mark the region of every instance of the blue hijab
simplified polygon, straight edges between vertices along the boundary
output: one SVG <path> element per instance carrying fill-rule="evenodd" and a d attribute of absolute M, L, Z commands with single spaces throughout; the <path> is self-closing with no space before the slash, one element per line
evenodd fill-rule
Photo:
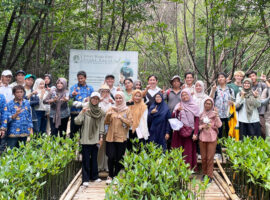
<path fill-rule="evenodd" d="M 155 99 L 157 95 L 161 96 L 162 100 L 160 103 L 157 103 L 156 101 L 152 104 L 151 105 L 149 109 L 149 115 L 151 116 L 152 122 L 151 126 L 153 125 L 155 126 L 159 124 L 166 119 L 168 115 L 169 109 L 168 105 L 166 104 L 163 98 L 163 96 L 159 91 L 156 95 L 155 93 L 154 99 Z M 157 105 L 157 112 L 153 114 L 151 114 L 151 112 Z"/>

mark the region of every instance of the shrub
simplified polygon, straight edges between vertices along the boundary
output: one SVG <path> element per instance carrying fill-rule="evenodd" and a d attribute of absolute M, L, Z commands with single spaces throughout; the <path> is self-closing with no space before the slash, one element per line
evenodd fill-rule
<path fill-rule="evenodd" d="M 106 190 L 106 199 L 122 199 L 135 200 L 157 199 L 164 200 L 175 199 L 179 200 L 184 199 L 193 199 L 196 197 L 191 190 L 191 188 L 198 184 L 197 192 L 200 193 L 201 190 L 205 190 L 208 180 L 201 184 L 197 183 L 196 179 L 191 179 L 192 171 L 184 161 L 182 155 L 183 149 L 174 149 L 170 152 L 166 151 L 165 154 L 162 149 L 151 143 L 143 147 L 141 145 L 140 152 L 134 153 L 128 152 L 125 156 L 123 162 L 124 172 L 119 174 L 116 178 L 117 185 L 110 185 Z"/>
<path fill-rule="evenodd" d="M 74 140 L 68 138 L 66 139 L 58 137 L 42 136 L 44 137 L 33 138 L 25 145 L 20 143 L 20 148 L 8 149 L 6 153 L 0 159 L 0 199 L 15 199 L 21 200 L 25 199 L 29 200 L 36 199 L 41 188 L 46 182 L 41 182 L 42 177 L 49 174 L 54 175 L 60 173 L 65 167 L 69 163 L 76 157 L 76 152 L 79 148 L 77 136 Z"/>

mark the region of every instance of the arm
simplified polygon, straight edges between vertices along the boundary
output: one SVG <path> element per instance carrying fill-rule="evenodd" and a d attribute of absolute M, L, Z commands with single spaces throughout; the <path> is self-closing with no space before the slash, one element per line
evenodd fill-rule
<path fill-rule="evenodd" d="M 0 103 L 1 119 L 1 125 L 0 129 L 2 130 L 6 130 L 7 129 L 8 113 L 7 108 L 6 101 L 4 96 L 2 96 L 1 100 L 0 98 Z"/>
<path fill-rule="evenodd" d="M 244 102 L 244 98 L 240 96 L 240 93 L 238 93 L 236 99 L 236 105 L 235 103 L 236 108 L 239 108 Z"/>
<path fill-rule="evenodd" d="M 48 101 L 52 99 L 52 92 L 48 92 L 50 93 L 44 98 L 43 103 L 45 104 L 49 104 L 49 102 Z"/>
<path fill-rule="evenodd" d="M 77 117 L 75 117 L 74 122 L 76 125 L 82 125 L 84 120 L 84 113 L 81 111 Z"/>
<path fill-rule="evenodd" d="M 194 120 L 194 135 L 197 136 L 198 135 L 199 127 L 199 117 L 195 117 Z"/>
<path fill-rule="evenodd" d="M 261 97 L 261 105 L 264 106 L 268 104 L 270 100 L 270 88 L 267 88 L 263 90 Z M 267 94 L 268 92 L 268 96 L 267 98 Z"/>
<path fill-rule="evenodd" d="M 215 118 L 215 122 L 216 123 L 212 124 L 212 128 L 220 128 L 222 125 L 222 123 L 219 117 L 218 116 Z"/>
<path fill-rule="evenodd" d="M 104 124 L 105 116 L 103 116 L 100 121 L 100 125 L 99 128 L 100 126 L 99 133 L 99 134 L 103 136 L 104 134 L 105 136 L 105 131 Z"/>
<path fill-rule="evenodd" d="M 112 108 L 110 108 L 106 113 L 105 117 L 104 122 L 105 125 L 109 125 L 111 122 Z"/>
<path fill-rule="evenodd" d="M 121 118 L 120 118 L 123 123 L 124 123 L 129 127 L 133 126 L 132 125 L 132 116 L 130 110 L 128 109 L 126 113 L 126 118 L 122 116 Z"/>
<path fill-rule="evenodd" d="M 71 87 L 69 93 L 69 97 L 72 98 L 74 97 L 72 94 L 74 90 L 75 85 L 74 85 L 72 86 Z"/>
<path fill-rule="evenodd" d="M 166 134 L 169 134 L 171 132 L 171 128 L 170 124 L 168 120 L 171 118 L 171 114 L 169 110 L 168 111 L 166 118 L 166 124 L 167 122 L 166 127 Z"/>
<path fill-rule="evenodd" d="M 28 123 L 30 128 L 33 128 L 32 118 L 31 107 L 29 103 L 27 105 L 28 110 L 27 108 L 27 117 Z"/>

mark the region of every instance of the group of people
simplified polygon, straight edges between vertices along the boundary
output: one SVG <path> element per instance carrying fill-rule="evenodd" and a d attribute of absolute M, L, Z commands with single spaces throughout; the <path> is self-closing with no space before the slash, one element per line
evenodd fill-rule
<path fill-rule="evenodd" d="M 171 88 L 165 91 L 158 87 L 158 78 L 154 75 L 148 76 L 148 86 L 143 90 L 141 81 L 134 81 L 130 78 L 125 78 L 123 88 L 115 87 L 115 75 L 107 75 L 103 84 L 98 91 L 94 91 L 93 87 L 86 83 L 87 77 L 85 71 L 78 71 L 77 76 L 78 82 L 68 90 L 66 78 L 58 78 L 53 87 L 51 75 L 47 74 L 43 78 L 38 78 L 21 70 L 16 72 L 15 77 L 16 81 L 10 85 L 13 72 L 6 70 L 2 72 L 0 89 L 1 139 L 1 151 L 6 145 L 11 148 L 18 147 L 19 142 L 25 142 L 30 134 L 41 134 L 46 133 L 47 118 L 50 123 L 50 135 L 64 137 L 67 130 L 68 121 L 70 120 L 70 138 L 74 137 L 75 133 L 80 132 L 80 143 L 82 147 L 82 171 L 83 185 L 88 187 L 89 181 L 101 181 L 98 176 L 99 171 L 110 171 L 106 183 L 110 184 L 122 168 L 121 161 L 127 149 L 133 151 L 133 139 L 137 138 L 142 145 L 151 141 L 165 150 L 182 147 L 185 161 L 195 172 L 197 168 L 197 158 L 201 157 L 203 174 L 212 180 L 213 174 L 214 157 L 222 159 L 221 145 L 217 145 L 218 138 L 231 136 L 240 141 L 245 136 L 270 138 L 270 81 L 263 77 L 259 80 L 255 71 L 246 72 L 236 71 L 234 75 L 234 81 L 229 84 L 226 73 L 218 73 L 217 81 L 212 87 L 208 96 L 204 81 L 195 81 L 194 72 L 185 73 L 183 83 L 180 77 L 176 75 L 170 80 Z M 173 128 L 176 124 L 178 128 Z"/>

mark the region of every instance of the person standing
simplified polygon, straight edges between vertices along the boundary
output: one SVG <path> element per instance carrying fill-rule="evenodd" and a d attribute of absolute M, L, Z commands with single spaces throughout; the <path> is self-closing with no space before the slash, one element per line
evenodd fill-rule
<path fill-rule="evenodd" d="M 155 101 L 155 95 L 162 90 L 157 86 L 158 82 L 158 80 L 157 76 L 153 75 L 150 75 L 148 78 L 148 86 L 146 92 L 147 90 L 146 97 L 146 103 L 148 107 L 149 108 Z"/>
<path fill-rule="evenodd" d="M 214 85 L 210 93 L 210 97 L 214 99 L 215 107 L 217 107 L 219 114 L 219 116 L 221 120 L 224 125 L 219 128 L 219 131 L 218 138 L 227 137 L 228 137 L 229 129 L 229 123 L 228 125 L 229 117 L 229 110 L 231 105 L 233 105 L 233 101 L 235 98 L 234 91 L 230 88 L 228 87 L 226 83 L 226 79 L 227 77 L 225 73 L 221 72 L 220 72 L 217 77 L 218 81 L 218 86 Z M 221 146 L 219 143 L 217 146 L 217 155 L 216 155 L 219 160 L 222 160 L 221 150 Z"/>
<path fill-rule="evenodd" d="M 36 112 L 35 107 L 39 105 L 39 97 L 37 95 L 37 91 L 33 91 L 33 85 L 36 78 L 36 76 L 31 74 L 27 74 L 25 77 L 25 87 L 24 85 L 25 91 L 25 96 L 24 98 L 30 102 L 32 116 L 33 126 L 33 131 L 34 133 L 38 133 L 38 121 Z"/>
<path fill-rule="evenodd" d="M 211 98 L 207 97 L 203 102 L 204 106 L 204 110 L 203 111 L 200 115 L 199 129 L 200 131 L 199 142 L 202 161 L 202 167 L 203 175 L 202 179 L 204 179 L 204 176 L 208 176 L 210 178 L 209 182 L 211 183 L 213 179 L 214 157 L 216 150 L 217 140 L 218 130 L 222 125 L 222 123 L 219 117 L 218 113 L 216 109 L 214 109 L 214 102 Z"/>
<path fill-rule="evenodd" d="M 193 96 L 195 92 L 194 79 L 195 79 L 194 77 L 194 73 L 192 72 L 186 72 L 184 75 L 185 80 L 185 84 L 184 84 L 182 89 L 187 88 L 192 96 Z"/>
<path fill-rule="evenodd" d="M 254 137 L 254 136 L 259 137 L 261 136 L 260 121 L 258 109 L 261 105 L 260 99 L 258 93 L 252 91 L 252 81 L 250 78 L 246 78 L 243 82 L 243 88 L 241 92 L 237 94 L 236 103 L 236 108 L 239 108 L 239 122 L 240 138 L 242 141 L 243 137 L 243 136 L 247 136 Z"/>
<path fill-rule="evenodd" d="M 80 71 L 77 73 L 77 77 L 78 83 L 77 83 L 70 88 L 70 93 L 69 97 L 73 99 L 75 101 L 83 102 L 83 100 L 91 95 L 91 94 L 94 90 L 92 86 L 88 85 L 87 85 L 86 81 L 87 75 L 86 77 L 86 72 L 82 71 Z M 71 108 L 71 112 L 70 131 L 70 138 L 73 138 L 75 133 L 78 132 L 81 126 L 75 124 L 74 121 L 75 117 L 78 116 L 78 115 L 82 108 L 81 108 L 73 106 Z"/>
<path fill-rule="evenodd" d="M 171 113 L 172 113 L 175 107 L 180 101 L 180 96 L 182 83 L 180 77 L 177 75 L 174 75 L 170 81 L 172 88 L 168 89 L 163 95 L 164 100 L 166 100 Z"/>
<path fill-rule="evenodd" d="M 1 77 L 0 94 L 3 94 L 5 97 L 7 104 L 10 101 L 14 99 L 14 97 L 12 93 L 12 87 L 9 85 L 12 79 L 12 72 L 9 70 L 4 70 L 2 73 Z"/>
<path fill-rule="evenodd" d="M 115 76 L 111 74 L 107 75 L 106 75 L 105 79 L 105 83 L 109 86 L 110 90 L 110 94 L 112 99 L 114 100 L 114 97 L 117 91 L 117 87 L 114 86 L 115 80 Z"/>
<path fill-rule="evenodd" d="M 203 82 L 199 80 L 195 83 L 195 94 L 194 92 L 193 98 L 197 105 L 199 106 L 200 114 L 203 112 L 204 108 L 204 103 L 205 99 L 209 97 L 205 92 L 205 87 Z"/>
<path fill-rule="evenodd" d="M 33 134 L 33 127 L 31 111 L 31 107 L 29 101 L 24 99 L 25 93 L 24 87 L 20 85 L 18 85 L 13 87 L 12 91 L 14 96 L 15 96 L 14 100 L 12 100 L 7 104 L 9 119 L 8 118 L 7 140 L 7 146 L 11 148 L 11 149 L 15 147 L 19 148 L 19 142 L 21 142 L 26 143 L 27 139 L 27 137 L 31 134 Z"/>
<path fill-rule="evenodd" d="M 64 137 L 63 132 L 67 132 L 67 126 L 70 114 L 70 111 L 68 106 L 69 94 L 68 90 L 67 89 L 67 80 L 64 78 L 59 78 L 56 83 L 56 88 L 51 90 L 43 102 L 45 104 L 50 104 L 50 116 L 51 136 L 57 137 L 59 131 L 60 137 Z"/>
<path fill-rule="evenodd" d="M 141 143 L 145 144 L 149 137 L 149 133 L 147 124 L 148 110 L 146 105 L 143 100 L 143 92 L 140 90 L 137 89 L 133 91 L 132 96 L 132 101 L 135 103 L 129 107 L 132 115 L 133 122 L 132 124 L 132 128 L 129 132 L 128 147 L 127 147 L 129 151 L 130 151 L 134 150 L 132 148 L 133 145 L 131 141 L 133 139 L 138 138 L 140 143 Z"/>
<path fill-rule="evenodd" d="M 182 147 L 184 150 L 183 154 L 185 157 L 184 159 L 186 163 L 189 163 L 191 169 L 197 170 L 197 164 L 196 145 L 195 141 L 198 139 L 199 121 L 199 107 L 194 101 L 191 94 L 190 93 L 188 88 L 186 88 L 182 90 L 181 95 L 181 102 L 177 104 L 173 112 L 172 116 L 176 118 L 183 123 L 183 127 L 178 131 L 174 131 L 173 133 L 172 144 L 172 148 L 177 148 Z"/>
<path fill-rule="evenodd" d="M 108 85 L 107 84 L 103 84 L 99 90 L 101 97 L 99 105 L 104 113 L 106 113 L 111 107 L 114 102 L 110 94 L 110 89 Z M 106 155 L 106 143 L 103 143 L 100 147 L 98 153 L 98 167 L 99 171 L 109 171 L 108 168 L 108 159 Z M 103 141 L 105 140 L 106 134 L 108 130 L 108 125 L 104 125 L 105 131 L 103 137 Z"/>
<path fill-rule="evenodd" d="M 47 103 L 46 106 L 43 102 L 47 96 L 48 95 L 48 91 L 45 88 L 45 82 L 43 79 L 39 78 L 35 81 L 35 83 L 33 87 L 33 91 L 38 94 L 37 95 L 39 99 L 39 105 L 36 105 L 35 108 L 37 119 L 37 132 L 42 134 L 46 133 L 47 120 L 47 116 L 49 113 L 49 106 Z"/>
<path fill-rule="evenodd" d="M 88 107 L 83 108 L 80 112 L 78 116 L 74 120 L 75 124 L 82 126 L 81 131 L 81 136 L 80 143 L 82 146 L 82 181 L 84 186 L 88 186 L 90 180 L 97 182 L 101 182 L 101 180 L 98 176 L 98 165 L 97 161 L 98 149 L 98 144 L 102 146 L 103 137 L 104 133 L 104 118 L 105 114 L 99 106 L 99 102 L 101 98 L 99 92 L 93 92 L 90 97 L 90 99 L 88 103 Z"/>
<path fill-rule="evenodd" d="M 6 145 L 6 137 L 7 125 L 7 121 L 9 116 L 8 115 L 7 108 L 7 104 L 4 95 L 0 94 L 0 156 L 5 149 Z"/>
<path fill-rule="evenodd" d="M 125 79 L 123 83 L 124 83 L 125 89 L 123 92 L 125 97 L 125 101 L 127 102 L 127 106 L 129 106 L 133 104 L 132 97 L 133 86 L 133 82 L 131 78 L 126 78 L 128 79 Z"/>
<path fill-rule="evenodd" d="M 270 102 L 268 99 L 268 103 L 266 105 L 266 111 L 264 115 L 266 128 L 266 137 L 269 142 L 270 136 Z M 264 89 L 262 94 L 261 97 L 261 98 L 263 101 L 270 98 L 270 77 L 266 82 L 267 88 Z"/>
<path fill-rule="evenodd" d="M 106 138 L 106 154 L 108 157 L 108 161 L 109 175 L 107 178 L 106 184 L 110 184 L 113 178 L 118 175 L 122 167 L 121 161 L 124 155 L 126 148 L 127 135 L 130 127 L 132 126 L 132 116 L 130 111 L 126 105 L 124 93 L 118 90 L 115 95 L 115 105 L 113 106 L 107 111 L 105 119 L 105 124 L 109 125 L 108 132 Z"/>
<path fill-rule="evenodd" d="M 238 93 L 239 93 L 242 88 L 242 82 L 244 78 L 245 74 L 243 71 L 235 71 L 234 76 L 235 81 L 232 83 L 228 84 L 228 87 L 234 90 L 235 97 Z"/>
<path fill-rule="evenodd" d="M 23 70 L 19 70 L 15 73 L 15 77 L 16 81 L 10 84 L 10 85 L 12 88 L 17 85 L 21 85 L 24 86 L 25 84 L 25 80 L 24 78 L 26 74 Z"/>
<path fill-rule="evenodd" d="M 246 76 L 251 79 L 252 83 L 252 89 L 253 91 L 257 91 L 259 95 L 260 98 L 262 94 L 262 91 L 266 88 L 266 84 L 262 81 L 258 81 L 257 72 L 252 70 L 246 73 Z M 265 126 L 265 120 L 264 115 L 266 110 L 266 106 L 264 105 L 260 105 L 262 106 L 258 107 L 260 121 L 261 129 L 261 134 L 264 139 L 266 135 L 265 132 L 266 127 Z"/>
<path fill-rule="evenodd" d="M 167 148 L 167 140 L 169 139 L 171 130 L 170 125 L 168 120 L 171 118 L 171 114 L 169 108 L 165 102 L 161 93 L 157 93 L 154 97 L 155 101 L 150 107 L 148 113 L 148 127 L 150 135 L 148 141 L 156 144 L 163 148 L 164 152 Z"/>

